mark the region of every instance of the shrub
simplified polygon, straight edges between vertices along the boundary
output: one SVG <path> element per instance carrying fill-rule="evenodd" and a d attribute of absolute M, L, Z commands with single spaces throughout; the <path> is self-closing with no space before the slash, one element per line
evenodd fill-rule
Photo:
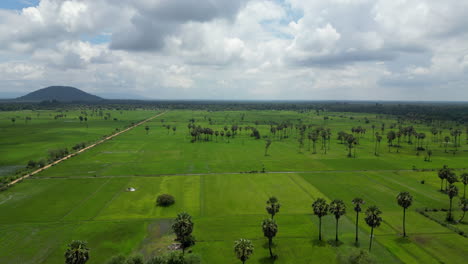
<path fill-rule="evenodd" d="M 28 164 L 27 165 L 28 168 L 33 168 L 37 166 L 37 163 L 33 160 L 29 160 Z"/>
<path fill-rule="evenodd" d="M 157 197 L 157 204 L 158 206 L 167 207 L 175 203 L 175 200 L 173 196 L 169 194 L 162 194 Z"/>

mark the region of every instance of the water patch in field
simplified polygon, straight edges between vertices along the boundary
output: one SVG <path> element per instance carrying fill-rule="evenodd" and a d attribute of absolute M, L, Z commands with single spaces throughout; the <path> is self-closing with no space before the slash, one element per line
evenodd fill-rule
<path fill-rule="evenodd" d="M 25 167 L 26 166 L 18 165 L 15 165 L 11 166 L 1 166 L 0 169 L 0 176 L 5 176 L 9 175 L 14 174 L 17 169 L 20 169 Z"/>

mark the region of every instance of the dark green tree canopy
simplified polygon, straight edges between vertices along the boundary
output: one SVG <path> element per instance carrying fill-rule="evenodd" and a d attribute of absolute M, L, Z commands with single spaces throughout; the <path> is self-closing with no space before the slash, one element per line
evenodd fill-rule
<path fill-rule="evenodd" d="M 412 205 L 413 199 L 412 195 L 408 192 L 401 192 L 397 195 L 397 199 L 398 205 L 406 209 Z"/>

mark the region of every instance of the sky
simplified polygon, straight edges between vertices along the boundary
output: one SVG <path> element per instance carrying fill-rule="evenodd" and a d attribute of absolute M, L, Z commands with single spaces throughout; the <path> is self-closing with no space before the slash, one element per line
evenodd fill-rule
<path fill-rule="evenodd" d="M 0 97 L 18 96 L 50 85 L 62 85 L 73 86 L 91 93 L 114 98 L 129 97 L 155 99 L 291 100 L 377 100 L 468 101 L 468 1 L 450 0 L 182 0 L 0 0 Z"/>

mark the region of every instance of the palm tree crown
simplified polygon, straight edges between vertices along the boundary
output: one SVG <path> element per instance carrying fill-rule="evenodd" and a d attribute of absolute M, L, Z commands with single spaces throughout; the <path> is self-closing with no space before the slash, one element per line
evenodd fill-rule
<path fill-rule="evenodd" d="M 316 214 L 318 217 L 322 217 L 328 214 L 329 206 L 323 198 L 318 198 L 317 201 L 316 199 L 312 205 L 315 216 Z"/>
<path fill-rule="evenodd" d="M 87 243 L 83 241 L 75 240 L 68 245 L 68 248 L 65 253 L 65 263 L 68 264 L 82 264 L 86 263 L 89 259 L 89 248 L 87 248 Z"/>
<path fill-rule="evenodd" d="M 279 211 L 281 206 L 277 198 L 273 196 L 269 198 L 266 203 L 267 203 L 266 209 L 269 214 L 274 218 L 274 217 Z"/>
<path fill-rule="evenodd" d="M 409 192 L 400 192 L 397 197 L 397 201 L 399 205 L 405 209 L 406 209 L 412 205 L 413 198 Z"/>
<path fill-rule="evenodd" d="M 238 259 L 242 261 L 242 263 L 246 263 L 245 262 L 253 253 L 254 249 L 253 245 L 251 241 L 246 239 L 240 239 L 236 241 L 235 240 L 234 251 Z"/>
<path fill-rule="evenodd" d="M 362 211 L 361 205 L 365 204 L 364 200 L 361 198 L 357 197 L 352 200 L 352 202 L 354 205 L 354 211 L 358 213 Z"/>

